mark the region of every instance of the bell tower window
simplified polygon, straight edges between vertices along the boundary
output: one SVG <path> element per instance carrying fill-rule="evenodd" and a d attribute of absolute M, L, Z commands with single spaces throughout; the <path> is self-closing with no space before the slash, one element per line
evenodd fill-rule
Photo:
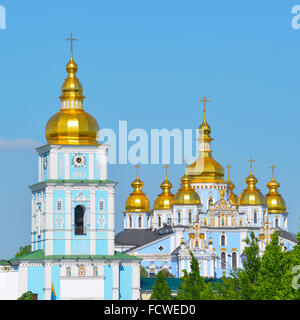
<path fill-rule="evenodd" d="M 86 234 L 85 221 L 85 208 L 81 205 L 79 205 L 75 207 L 75 235 L 84 235 Z"/>

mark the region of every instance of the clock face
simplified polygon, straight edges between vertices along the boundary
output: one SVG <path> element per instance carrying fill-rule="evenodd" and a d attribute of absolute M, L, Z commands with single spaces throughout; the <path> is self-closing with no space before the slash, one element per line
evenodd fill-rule
<path fill-rule="evenodd" d="M 47 167 L 47 158 L 48 157 L 44 156 L 43 161 L 43 168 L 46 169 Z"/>
<path fill-rule="evenodd" d="M 83 167 L 86 165 L 86 160 L 85 156 L 79 153 L 78 154 L 74 154 L 73 158 L 72 159 L 72 164 L 73 166 L 78 168 Z"/>

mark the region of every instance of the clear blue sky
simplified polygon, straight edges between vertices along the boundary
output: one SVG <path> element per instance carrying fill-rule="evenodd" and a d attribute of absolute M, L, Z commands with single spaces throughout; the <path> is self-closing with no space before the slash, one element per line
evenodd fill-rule
<path fill-rule="evenodd" d="M 224 167 L 229 161 L 232 167 L 231 177 L 236 186 L 236 193 L 240 194 L 245 187 L 245 179 L 249 172 L 249 156 L 255 159 L 254 172 L 259 181 L 258 186 L 263 192 L 267 192 L 266 183 L 271 179 L 271 163 L 277 165 L 276 178 L 281 184 L 280 191 L 286 200 L 289 213 L 289 229 L 296 233 L 299 229 L 299 214 L 300 150 L 299 146 L 300 88 L 300 32 L 291 28 L 291 8 L 298 2 L 285 0 L 277 1 L 223 1 L 130 0 L 90 1 L 32 1 L 0 0 L 0 4 L 7 8 L 7 30 L 0 30 L 0 109 L 0 153 L 1 157 L 0 176 L 1 217 L 0 230 L 0 258 L 11 258 L 19 247 L 30 243 L 30 212 L 31 198 L 28 186 L 37 181 L 37 155 L 31 146 L 31 140 L 45 144 L 44 130 L 47 120 L 60 109 L 60 88 L 66 75 L 65 68 L 69 55 L 69 46 L 64 39 L 72 32 L 81 41 L 75 42 L 75 57 L 79 67 L 78 76 L 84 87 L 86 110 L 97 119 L 101 128 L 117 129 L 119 120 L 128 120 L 128 129 L 142 128 L 150 132 L 150 128 L 197 128 L 202 120 L 201 110 L 197 101 L 204 94 L 213 101 L 208 107 L 208 121 L 212 128 L 214 156 Z M 132 165 L 113 165 L 109 167 L 109 177 L 119 182 L 116 194 L 116 216 L 121 218 L 126 198 L 132 190 L 130 184 L 136 172 Z M 144 165 L 140 175 L 145 184 L 144 190 L 152 202 L 160 191 L 159 186 L 163 178 L 163 169 L 161 165 Z M 171 165 L 169 176 L 175 193 L 179 185 L 179 179 L 184 173 L 183 165 Z"/>

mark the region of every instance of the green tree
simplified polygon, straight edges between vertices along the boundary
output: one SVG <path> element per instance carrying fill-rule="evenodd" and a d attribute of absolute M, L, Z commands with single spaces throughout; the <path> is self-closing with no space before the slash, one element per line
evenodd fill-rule
<path fill-rule="evenodd" d="M 253 300 L 255 297 L 256 289 L 255 289 L 257 281 L 261 266 L 261 258 L 259 254 L 259 240 L 252 231 L 250 237 L 245 240 L 247 245 L 244 250 L 245 257 L 243 261 L 243 269 L 238 270 L 234 276 L 235 280 L 235 291 L 238 291 L 237 298 L 245 300 Z"/>
<path fill-rule="evenodd" d="M 147 271 L 146 271 L 145 267 L 141 265 L 140 268 L 140 277 L 143 278 L 148 278 L 148 276 L 149 276 Z"/>
<path fill-rule="evenodd" d="M 159 271 L 157 275 L 157 278 L 152 288 L 153 292 L 150 298 L 150 300 L 171 300 L 172 298 L 171 290 L 169 287 L 167 282 L 165 278 L 165 274 L 163 271 Z"/>
<path fill-rule="evenodd" d="M 165 278 L 174 278 L 174 275 L 167 270 L 168 269 L 164 269 L 160 271 L 163 272 L 165 276 Z"/>
<path fill-rule="evenodd" d="M 179 288 L 178 287 L 177 298 L 179 300 L 209 300 L 214 299 L 214 292 L 212 287 L 210 283 L 205 283 L 204 279 L 200 275 L 199 265 L 197 260 L 194 256 L 192 252 L 190 252 L 191 260 L 191 272 L 189 273 L 185 270 L 183 270 L 184 274 L 182 278 L 182 282 Z"/>
<path fill-rule="evenodd" d="M 24 293 L 16 300 L 34 300 L 34 293 L 30 291 L 28 291 Z"/>
<path fill-rule="evenodd" d="M 283 277 L 286 273 L 288 268 L 287 259 L 284 252 L 283 253 L 282 248 L 278 243 L 278 235 L 276 230 L 272 235 L 270 243 L 266 245 L 265 251 L 261 261 L 260 269 L 258 274 L 257 279 L 255 290 L 255 298 L 262 300 L 275 300 L 280 299 L 280 292 L 283 288 Z"/>
<path fill-rule="evenodd" d="M 17 257 L 22 255 L 27 254 L 31 252 L 31 245 L 26 245 L 28 246 L 20 247 L 18 252 L 16 253 L 15 257 Z"/>

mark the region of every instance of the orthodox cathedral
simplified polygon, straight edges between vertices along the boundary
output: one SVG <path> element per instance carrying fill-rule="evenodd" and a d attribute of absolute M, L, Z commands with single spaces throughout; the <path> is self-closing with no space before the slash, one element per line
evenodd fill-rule
<path fill-rule="evenodd" d="M 46 126 L 47 144 L 37 148 L 38 158 L 38 182 L 30 187 L 32 195 L 31 230 L 31 252 L 0 263 L 0 299 L 16 299 L 26 292 L 31 291 L 38 295 L 38 299 L 82 299 L 133 300 L 140 299 L 140 264 L 154 277 L 161 270 L 166 269 L 176 277 L 182 277 L 184 269 L 190 270 L 190 250 L 198 260 L 201 274 L 205 277 L 217 277 L 228 276 L 230 271 L 242 266 L 245 239 L 253 231 L 260 239 L 259 245 L 262 253 L 273 231 L 277 229 L 283 250 L 289 250 L 296 244 L 296 236 L 288 232 L 286 203 L 278 191 L 279 185 L 274 176 L 274 165 L 272 178 L 267 185 L 269 192 L 264 196 L 256 186 L 257 180 L 253 173 L 252 158 L 245 189 L 238 198 L 234 193 L 234 186 L 229 177 L 229 165 L 227 181 L 224 177 L 224 168 L 212 157 L 211 142 L 211 129 L 206 119 L 206 99 L 202 100 L 204 104 L 204 117 L 199 129 L 199 148 L 197 160 L 186 167 L 179 190 L 174 195 L 171 191 L 172 185 L 167 176 L 167 167 L 164 181 L 160 185 L 162 190 L 151 208 L 149 200 L 142 189 L 144 184 L 139 175 L 138 164 L 136 178 L 131 184 L 133 190 L 127 200 L 123 214 L 124 230 L 115 236 L 115 212 L 114 203 L 116 182 L 109 180 L 107 175 L 108 145 L 99 144 L 99 127 L 97 121 L 84 110 L 83 88 L 76 75 L 78 68 L 71 49 L 71 56 L 66 68 L 67 76 L 62 87 L 60 111 L 50 118 Z"/>

